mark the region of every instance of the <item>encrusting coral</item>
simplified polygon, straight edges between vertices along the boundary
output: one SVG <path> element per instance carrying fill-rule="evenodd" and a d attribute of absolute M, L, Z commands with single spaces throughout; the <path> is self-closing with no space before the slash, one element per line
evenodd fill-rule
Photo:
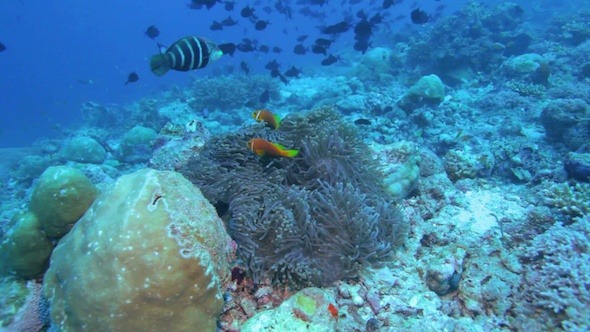
<path fill-rule="evenodd" d="M 32 279 L 43 275 L 47 267 L 54 244 L 51 240 L 56 240 L 67 234 L 78 219 L 80 219 L 98 195 L 99 191 L 85 174 L 78 169 L 67 166 L 52 166 L 47 168 L 39 178 L 33 191 L 29 210 L 18 213 L 13 217 L 13 226 L 7 233 L 0 237 L 0 274 L 9 274 L 28 279 Z"/>
<path fill-rule="evenodd" d="M 392 196 L 387 192 L 369 149 L 358 136 L 355 128 L 345 123 L 331 107 L 289 116 L 281 121 L 280 130 L 272 130 L 259 123 L 236 132 L 213 137 L 206 145 L 202 153 L 193 159 L 180 171 L 203 191 L 204 196 L 217 207 L 219 214 L 227 223 L 229 233 L 238 245 L 238 257 L 256 283 L 269 279 L 276 283 L 287 283 L 295 288 L 309 285 L 324 286 L 338 280 L 356 277 L 363 265 L 378 265 L 390 258 L 394 250 L 405 239 L 406 225 Z M 300 150 L 296 158 L 279 158 L 259 157 L 245 147 L 251 137 L 258 137 Z"/>

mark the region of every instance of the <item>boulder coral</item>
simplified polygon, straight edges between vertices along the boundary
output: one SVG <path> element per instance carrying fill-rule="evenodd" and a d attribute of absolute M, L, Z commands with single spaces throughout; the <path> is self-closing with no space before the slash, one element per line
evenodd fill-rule
<path fill-rule="evenodd" d="M 117 158 L 121 161 L 129 163 L 139 163 L 148 161 L 153 149 L 152 143 L 157 136 L 157 134 L 155 130 L 151 128 L 140 126 L 139 125 L 134 127 L 125 134 L 121 141 L 121 144 L 116 153 Z"/>
<path fill-rule="evenodd" d="M 83 136 L 76 136 L 71 139 L 63 148 L 60 152 L 61 156 L 66 160 L 81 163 L 102 164 L 107 156 L 107 152 L 105 150 L 94 138 Z"/>
<path fill-rule="evenodd" d="M 80 219 L 98 195 L 99 191 L 85 175 L 78 169 L 67 166 L 52 166 L 47 168 L 39 178 L 32 195 L 30 206 L 31 211 L 38 217 L 41 228 L 49 238 L 59 238 L 66 234 L 77 220 Z"/>
<path fill-rule="evenodd" d="M 28 211 L 16 214 L 13 218 L 14 226 L 5 236 L 0 244 L 0 272 L 16 275 L 25 278 L 33 278 L 42 275 L 47 267 L 53 246 L 52 242 L 47 238 L 41 229 L 38 219 L 33 213 Z"/>
<path fill-rule="evenodd" d="M 77 331 L 83 329 L 90 331 L 195 331 L 215 331 L 217 318 L 223 306 L 222 290 L 230 270 L 229 264 L 233 256 L 232 243 L 214 209 L 196 187 L 178 173 L 144 169 L 121 177 L 99 197 L 84 216 L 59 243 L 52 254 L 50 266 L 44 278 L 44 291 L 51 304 L 50 311 L 53 324 L 62 331 Z"/>

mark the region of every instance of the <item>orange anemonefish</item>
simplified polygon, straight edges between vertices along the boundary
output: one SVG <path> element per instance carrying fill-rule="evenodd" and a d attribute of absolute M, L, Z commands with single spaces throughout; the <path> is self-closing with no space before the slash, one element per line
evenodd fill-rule
<path fill-rule="evenodd" d="M 269 126 L 277 130 L 280 124 L 280 118 L 276 115 L 275 115 L 268 110 L 264 109 L 260 110 L 258 110 L 252 113 L 252 117 L 258 122 L 263 121 Z"/>
<path fill-rule="evenodd" d="M 253 138 L 248 141 L 247 147 L 259 156 L 287 157 L 294 157 L 300 152 L 295 149 L 288 149 L 281 145 L 277 143 L 273 143 L 260 138 Z"/>

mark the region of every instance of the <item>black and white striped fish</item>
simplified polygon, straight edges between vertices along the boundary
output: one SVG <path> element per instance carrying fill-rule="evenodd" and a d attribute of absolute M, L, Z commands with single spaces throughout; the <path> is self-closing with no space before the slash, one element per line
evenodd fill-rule
<path fill-rule="evenodd" d="M 217 45 L 203 37 L 191 36 L 187 36 L 177 41 L 162 53 L 153 56 L 150 61 L 151 71 L 158 76 L 162 76 L 170 69 L 181 71 L 186 71 L 203 68 L 210 63 L 219 59 L 224 54 Z"/>

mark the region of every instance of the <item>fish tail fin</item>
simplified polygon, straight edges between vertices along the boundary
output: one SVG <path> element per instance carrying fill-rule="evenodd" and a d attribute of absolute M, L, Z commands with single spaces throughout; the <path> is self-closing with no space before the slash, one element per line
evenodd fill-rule
<path fill-rule="evenodd" d="M 292 149 L 290 150 L 285 150 L 285 157 L 289 157 L 292 158 L 298 155 L 299 151 L 300 150 Z"/>
<path fill-rule="evenodd" d="M 280 118 L 278 115 L 273 115 L 275 122 L 275 128 L 273 129 L 277 129 L 279 128 L 281 119 Z"/>
<path fill-rule="evenodd" d="M 151 70 L 154 74 L 158 76 L 162 76 L 170 69 L 170 65 L 168 60 L 165 54 L 157 54 L 152 57 L 150 61 L 150 66 Z"/>

